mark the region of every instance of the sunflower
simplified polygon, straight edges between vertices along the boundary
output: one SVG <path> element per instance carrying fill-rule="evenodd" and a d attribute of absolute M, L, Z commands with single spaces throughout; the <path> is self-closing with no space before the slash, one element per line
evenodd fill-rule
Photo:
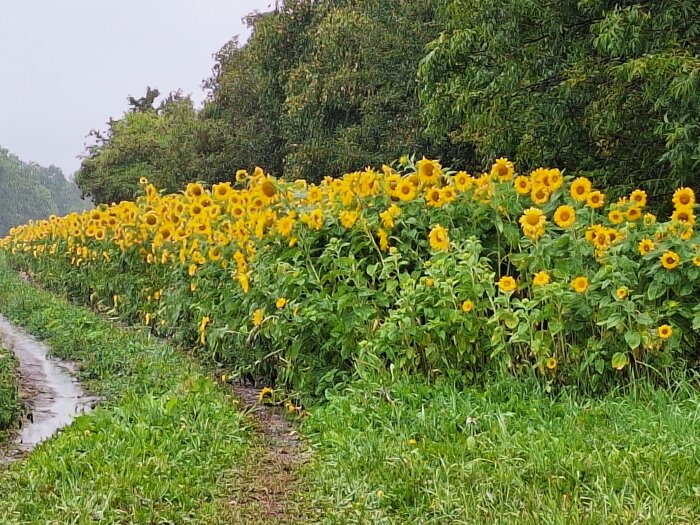
<path fill-rule="evenodd" d="M 664 268 L 669 270 L 674 269 L 680 264 L 680 256 L 675 252 L 669 250 L 669 251 L 664 252 L 660 258 L 661 263 Z"/>
<path fill-rule="evenodd" d="M 396 188 L 395 193 L 401 201 L 407 202 L 413 200 L 416 196 L 416 188 L 408 179 L 403 179 L 398 182 Z"/>
<path fill-rule="evenodd" d="M 440 208 L 445 204 L 442 193 L 440 189 L 436 187 L 431 187 L 426 191 L 425 196 L 426 204 L 431 207 Z"/>
<path fill-rule="evenodd" d="M 673 334 L 673 330 L 671 326 L 666 324 L 659 326 L 657 330 L 658 336 L 662 339 L 669 339 Z"/>
<path fill-rule="evenodd" d="M 441 226 L 442 225 L 438 225 L 433 227 L 429 234 L 429 239 L 430 245 L 433 250 L 440 251 L 447 251 L 449 248 L 449 239 L 447 229 Z"/>
<path fill-rule="evenodd" d="M 389 248 L 389 238 L 388 233 L 383 229 L 381 228 L 377 230 L 377 235 L 379 239 L 379 246 L 381 251 L 387 251 Z"/>
<path fill-rule="evenodd" d="M 541 205 L 545 204 L 549 200 L 550 194 L 549 188 L 544 185 L 534 185 L 532 189 L 530 198 L 534 204 Z"/>
<path fill-rule="evenodd" d="M 474 304 L 471 300 L 466 300 L 462 302 L 461 308 L 463 312 L 467 313 L 473 310 Z"/>
<path fill-rule="evenodd" d="M 671 218 L 672 220 L 683 223 L 693 225 L 695 224 L 696 220 L 692 207 L 684 206 L 678 206 L 674 211 Z"/>
<path fill-rule="evenodd" d="M 510 161 L 506 158 L 500 158 L 492 165 L 491 172 L 491 177 L 497 177 L 499 181 L 504 182 L 511 179 L 513 176 L 515 171 L 513 162 Z"/>
<path fill-rule="evenodd" d="M 514 186 L 517 193 L 521 195 L 526 195 L 532 190 L 532 185 L 529 178 L 521 175 L 514 179 Z"/>
<path fill-rule="evenodd" d="M 555 191 L 563 185 L 563 177 L 560 170 L 556 168 L 548 170 L 547 181 L 547 185 L 551 190 L 552 192 Z"/>
<path fill-rule="evenodd" d="M 265 387 L 259 392 L 258 397 L 258 403 L 262 403 L 267 400 L 272 400 L 272 399 L 274 395 L 274 390 L 269 387 Z"/>
<path fill-rule="evenodd" d="M 263 309 L 259 308 L 253 312 L 252 319 L 252 321 L 254 326 L 259 326 L 263 321 L 264 317 L 264 313 Z"/>
<path fill-rule="evenodd" d="M 617 289 L 615 293 L 616 297 L 621 300 L 624 300 L 628 295 L 628 288 L 623 286 L 618 288 Z"/>
<path fill-rule="evenodd" d="M 620 210 L 614 209 L 608 213 L 608 218 L 611 223 L 616 225 L 622 223 L 624 219 L 624 215 L 623 214 Z"/>
<path fill-rule="evenodd" d="M 604 201 L 605 197 L 603 193 L 599 191 L 591 191 L 588 195 L 586 201 L 587 206 L 594 209 L 600 208 L 604 205 Z"/>
<path fill-rule="evenodd" d="M 575 211 L 571 206 L 567 205 L 562 205 L 557 208 L 554 214 L 553 221 L 560 227 L 565 229 L 570 227 L 574 224 L 576 219 L 576 215 Z"/>
<path fill-rule="evenodd" d="M 467 172 L 461 171 L 454 176 L 454 184 L 458 191 L 462 192 L 467 191 L 474 185 L 474 180 Z"/>
<path fill-rule="evenodd" d="M 499 289 L 503 292 L 508 293 L 506 292 L 511 292 L 515 290 L 517 286 L 516 280 L 510 276 L 504 276 L 499 279 L 498 284 Z"/>
<path fill-rule="evenodd" d="M 546 361 L 545 365 L 549 370 L 553 370 L 557 368 L 558 364 L 557 358 L 553 357 L 549 357 Z"/>
<path fill-rule="evenodd" d="M 546 217 L 540 209 L 532 207 L 525 210 L 519 221 L 525 235 L 531 238 L 536 239 L 540 237 L 544 234 L 546 222 L 547 222 Z"/>
<path fill-rule="evenodd" d="M 640 206 L 636 205 L 629 208 L 626 215 L 627 215 L 627 219 L 632 222 L 634 222 L 638 220 L 642 217 L 642 211 Z"/>
<path fill-rule="evenodd" d="M 549 284 L 551 281 L 550 275 L 544 271 L 540 271 L 534 275 L 533 280 L 533 286 L 543 286 Z"/>
<path fill-rule="evenodd" d="M 417 163 L 418 176 L 421 182 L 425 185 L 434 185 L 439 181 L 442 174 L 442 169 L 440 163 L 434 160 L 429 160 L 424 157 Z"/>
<path fill-rule="evenodd" d="M 635 189 L 630 195 L 630 201 L 631 201 L 641 208 L 646 206 L 647 200 L 647 195 L 645 191 L 639 189 Z"/>
<path fill-rule="evenodd" d="M 245 169 L 240 169 L 236 171 L 235 176 L 236 181 L 240 183 L 245 181 L 248 177 L 248 173 Z"/>
<path fill-rule="evenodd" d="M 453 188 L 449 186 L 442 188 L 441 192 L 442 194 L 442 199 L 445 203 L 449 203 L 453 202 L 456 198 L 456 195 Z"/>
<path fill-rule="evenodd" d="M 570 192 L 571 196 L 575 201 L 582 202 L 587 200 L 588 196 L 591 191 L 592 187 L 591 181 L 585 177 L 579 177 L 572 182 L 570 188 Z"/>
<path fill-rule="evenodd" d="M 692 188 L 682 187 L 677 189 L 674 193 L 672 200 L 675 207 L 691 207 L 695 205 L 695 196 Z"/>
<path fill-rule="evenodd" d="M 357 221 L 359 217 L 359 213 L 355 211 L 344 210 L 339 213 L 340 223 L 347 229 L 352 228 Z"/>
<path fill-rule="evenodd" d="M 285 297 L 281 297 L 277 299 L 276 303 L 276 307 L 279 309 L 284 308 L 288 301 L 287 300 Z"/>
<path fill-rule="evenodd" d="M 589 286 L 589 280 L 584 276 L 579 276 L 574 279 L 572 283 L 572 287 L 574 291 L 578 293 L 582 293 L 586 292 Z"/>
<path fill-rule="evenodd" d="M 692 259 L 692 263 L 696 266 L 700 267 L 700 256 L 694 256 Z"/>
<path fill-rule="evenodd" d="M 655 248 L 654 242 L 650 239 L 646 238 L 639 241 L 638 247 L 640 255 L 644 256 L 651 252 Z"/>

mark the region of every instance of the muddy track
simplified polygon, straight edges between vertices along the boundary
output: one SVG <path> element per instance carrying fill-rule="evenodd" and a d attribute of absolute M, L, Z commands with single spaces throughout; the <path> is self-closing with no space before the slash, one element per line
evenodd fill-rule
<path fill-rule="evenodd" d="M 62 428 L 70 424 L 74 418 L 80 414 L 91 410 L 97 399 L 86 394 L 74 375 L 75 370 L 72 364 L 49 356 L 48 347 L 8 321 L 5 317 L 0 315 L 0 342 L 16 356 L 19 366 L 22 399 L 27 409 L 25 417 L 13 443 L 9 444 L 5 451 L 0 453 L 0 462 L 12 461 L 24 456 L 39 444 L 52 436 Z"/>

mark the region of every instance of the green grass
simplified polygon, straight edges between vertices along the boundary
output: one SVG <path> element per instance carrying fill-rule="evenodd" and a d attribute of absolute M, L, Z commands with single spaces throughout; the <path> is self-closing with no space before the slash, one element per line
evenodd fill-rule
<path fill-rule="evenodd" d="M 313 486 L 308 505 L 323 509 L 325 523 L 418 524 L 694 524 L 700 523 L 700 393 L 686 382 L 669 391 L 640 386 L 627 395 L 610 395 L 597 401 L 561 393 L 556 400 L 535 385 L 503 383 L 484 391 L 459 391 L 447 384 L 431 386 L 411 380 L 386 388 L 364 382 L 331 394 L 328 403 L 314 408 L 303 428 L 314 444 L 315 458 L 306 473 Z"/>
<path fill-rule="evenodd" d="M 142 523 L 146 524 L 229 523 L 232 512 L 227 498 L 232 475 L 243 461 L 248 448 L 249 433 L 242 414 L 236 410 L 235 401 L 213 382 L 199 366 L 167 345 L 138 332 L 117 327 L 90 312 L 20 281 L 0 260 L 0 312 L 48 342 L 56 355 L 80 363 L 79 374 L 89 391 L 105 397 L 97 410 L 80 418 L 56 437 L 40 446 L 25 459 L 0 472 L 0 521 L 4 524 L 33 524 Z"/>
<path fill-rule="evenodd" d="M 20 413 L 21 405 L 19 394 L 19 380 L 16 360 L 11 352 L 0 346 L 0 444 L 5 438 L 8 430 L 14 426 Z"/>

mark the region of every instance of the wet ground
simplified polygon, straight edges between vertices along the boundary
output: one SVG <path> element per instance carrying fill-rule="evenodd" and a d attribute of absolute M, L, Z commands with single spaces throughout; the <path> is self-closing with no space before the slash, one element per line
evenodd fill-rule
<path fill-rule="evenodd" d="M 23 401 L 27 409 L 25 418 L 16 436 L 14 443 L 10 444 L 5 456 L 5 460 L 11 460 L 22 456 L 50 437 L 80 414 L 89 411 L 96 402 L 95 398 L 87 395 L 75 377 L 73 365 L 50 356 L 48 347 L 9 322 L 6 318 L 0 315 L 0 341 L 3 346 L 14 353 L 19 363 Z"/>

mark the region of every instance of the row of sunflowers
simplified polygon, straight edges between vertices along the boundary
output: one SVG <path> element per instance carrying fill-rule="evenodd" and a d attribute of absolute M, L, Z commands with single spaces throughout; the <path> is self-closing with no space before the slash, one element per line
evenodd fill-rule
<path fill-rule="evenodd" d="M 268 380 L 303 390 L 321 389 L 354 372 L 425 373 L 476 381 L 486 373 L 536 374 L 554 383 L 577 382 L 593 388 L 635 374 L 661 373 L 694 360 L 700 313 L 697 297 L 700 274 L 700 238 L 695 230 L 695 192 L 681 187 L 673 194 L 673 215 L 661 221 L 647 209 L 648 194 L 639 189 L 613 202 L 586 177 L 570 178 L 557 169 L 540 169 L 520 175 L 511 161 L 499 158 L 488 171 L 476 176 L 443 168 L 437 160 L 403 158 L 393 165 L 327 178 L 318 185 L 278 180 L 260 170 L 237 172 L 232 180 L 209 188 L 191 182 L 182 193 L 164 195 L 146 180 L 141 180 L 144 195 L 134 200 L 19 226 L 0 242 L 14 262 L 42 282 L 209 355 L 240 375 L 263 376 Z"/>

